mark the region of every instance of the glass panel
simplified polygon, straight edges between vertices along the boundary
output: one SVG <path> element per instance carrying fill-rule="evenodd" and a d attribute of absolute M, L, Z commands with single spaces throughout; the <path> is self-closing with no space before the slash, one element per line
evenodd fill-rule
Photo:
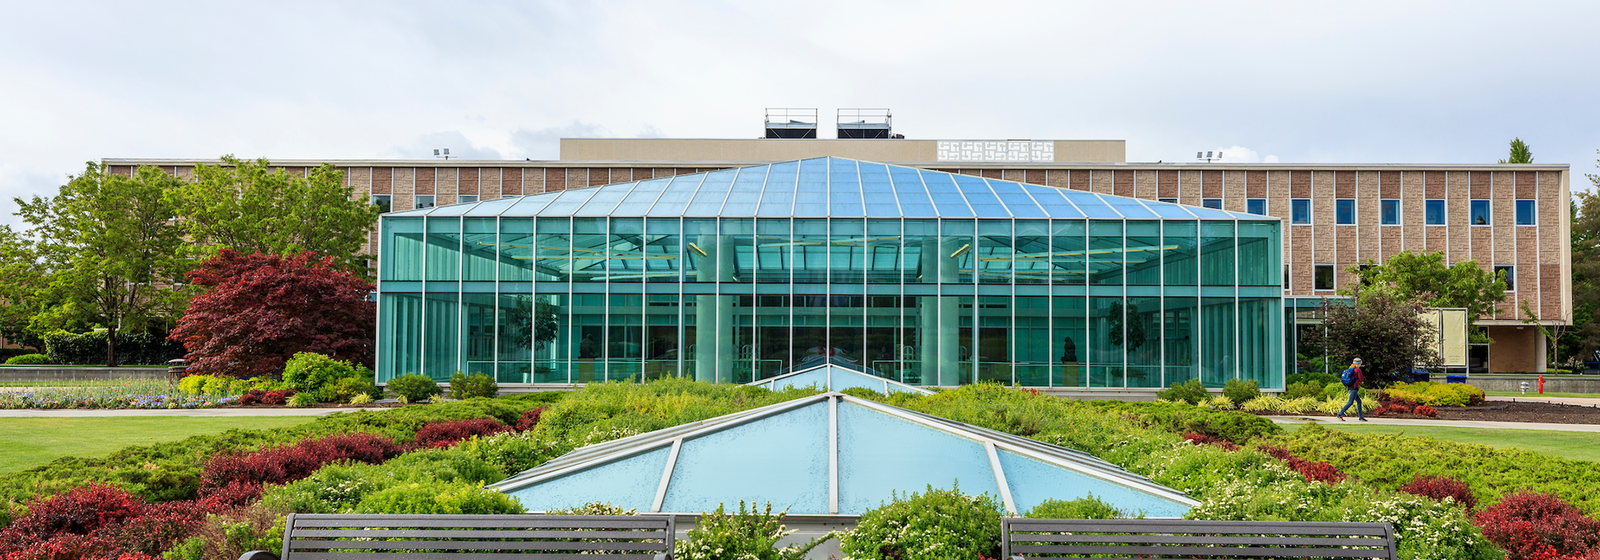
<path fill-rule="evenodd" d="M 827 319 L 828 295 L 795 294 L 792 299 L 793 329 L 792 355 L 794 359 L 793 369 L 798 369 L 821 364 L 826 360 L 828 350 L 827 329 Z"/>
<path fill-rule="evenodd" d="M 386 218 L 382 220 L 383 231 L 381 244 L 380 271 L 382 280 L 414 281 L 422 279 L 422 264 L 424 256 L 423 218 Z"/>
<path fill-rule="evenodd" d="M 623 508 L 647 511 L 651 509 L 670 450 L 665 447 L 609 463 L 577 471 L 571 474 L 522 488 L 508 493 L 531 511 L 547 511 L 580 507 L 593 501 L 600 501 Z"/>
<path fill-rule="evenodd" d="M 1091 342 L 1089 350 L 1089 387 L 1123 387 L 1124 379 L 1123 367 L 1125 334 L 1124 325 L 1125 321 L 1123 300 L 1119 297 L 1090 297 L 1089 302 L 1089 338 Z"/>
<path fill-rule="evenodd" d="M 976 344 L 977 382 L 988 382 L 1009 385 L 1013 385 L 1010 296 L 980 296 L 978 300 L 978 323 Z"/>
<path fill-rule="evenodd" d="M 1336 218 L 1336 223 L 1340 225 L 1350 225 L 1355 223 L 1355 201 L 1352 199 L 1338 199 L 1336 202 L 1336 208 L 1335 212 Z"/>
<path fill-rule="evenodd" d="M 790 231 L 791 224 L 789 219 L 757 219 L 757 226 L 755 256 L 756 262 L 755 281 L 759 283 L 782 283 L 787 284 L 790 280 L 790 273 L 793 243 Z"/>
<path fill-rule="evenodd" d="M 863 220 L 835 219 L 830 223 L 830 252 L 831 256 L 830 271 L 831 283 L 864 283 L 865 261 L 865 245 L 864 224 Z"/>
<path fill-rule="evenodd" d="M 721 223 L 720 250 L 720 280 L 724 282 L 736 282 L 749 283 L 753 281 L 755 270 L 754 264 L 755 236 L 754 219 L 722 219 Z"/>
<path fill-rule="evenodd" d="M 826 220 L 814 219 L 796 219 L 793 224 L 794 231 L 793 260 L 793 277 L 795 283 L 825 283 L 827 279 L 828 245 L 828 224 Z"/>
<path fill-rule="evenodd" d="M 1532 200 L 1515 200 L 1516 221 L 1516 225 L 1536 225 L 1536 216 L 1535 207 L 1536 201 Z"/>
<path fill-rule="evenodd" d="M 1277 320 L 1277 313 L 1282 307 L 1280 298 L 1241 298 L 1239 302 L 1240 379 L 1257 381 L 1263 389 L 1283 389 L 1282 365 L 1274 357 L 1281 355 L 1283 338 L 1281 330 L 1282 323 Z"/>
<path fill-rule="evenodd" d="M 496 218 L 464 218 L 464 224 L 462 266 L 465 281 L 496 281 L 497 268 L 496 263 L 498 257 L 496 247 Z"/>
<path fill-rule="evenodd" d="M 497 311 L 494 294 L 473 293 L 462 295 L 461 357 L 456 370 L 468 374 L 482 373 L 495 376 L 495 330 Z"/>
<path fill-rule="evenodd" d="M 755 379 L 765 379 L 776 375 L 790 367 L 793 362 L 791 353 L 790 304 L 790 295 L 756 295 L 756 334 Z"/>
<path fill-rule="evenodd" d="M 908 296 L 902 298 L 902 311 L 903 345 L 900 354 L 900 381 L 914 385 L 937 385 L 938 339 L 937 331 L 939 300 L 937 296 Z"/>
<path fill-rule="evenodd" d="M 939 316 L 935 331 L 940 340 L 938 346 L 940 351 L 937 370 L 939 378 L 939 385 L 950 386 L 971 384 L 972 378 L 973 342 L 973 296 L 944 296 L 939 298 Z"/>
<path fill-rule="evenodd" d="M 869 219 L 866 224 L 867 231 L 866 278 L 867 283 L 894 284 L 901 282 L 901 220 Z"/>
<path fill-rule="evenodd" d="M 1490 204 L 1488 200 L 1472 200 L 1470 203 L 1470 225 L 1492 225 L 1492 220 L 1490 209 Z"/>
<path fill-rule="evenodd" d="M 1087 369 L 1080 367 L 1086 363 L 1088 346 L 1082 346 L 1086 341 L 1086 318 L 1085 298 L 1076 296 L 1055 296 L 1051 298 L 1051 350 L 1059 367 L 1052 375 L 1051 384 L 1057 387 L 1085 387 L 1087 380 Z"/>
<path fill-rule="evenodd" d="M 973 283 L 974 265 L 975 261 L 973 248 L 974 224 L 972 220 L 944 220 L 941 224 L 942 235 L 939 259 L 942 263 L 940 267 L 940 282 L 969 284 Z"/>
<path fill-rule="evenodd" d="M 570 296 L 571 305 L 571 353 L 573 357 L 570 374 L 572 382 L 584 383 L 605 381 L 604 360 L 606 346 L 605 327 L 605 294 L 585 294 L 575 293 Z"/>
<path fill-rule="evenodd" d="M 459 325 L 457 293 L 442 293 L 426 294 L 424 334 L 423 374 L 438 382 L 446 382 L 457 369 Z"/>
<path fill-rule="evenodd" d="M 685 259 L 684 282 L 715 282 L 717 278 L 717 223 L 715 219 L 698 218 L 683 220 Z"/>
<path fill-rule="evenodd" d="M 731 315 L 726 332 L 719 335 L 718 382 L 747 383 L 752 381 L 755 356 L 755 302 L 753 296 L 743 295 L 739 296 L 720 296 L 718 305 L 728 305 Z M 719 326 L 723 323 L 719 316 Z"/>
<path fill-rule="evenodd" d="M 1443 200 L 1434 199 L 1425 201 L 1425 221 L 1426 225 L 1443 225 L 1445 222 L 1445 206 Z"/>
<path fill-rule="evenodd" d="M 938 261 L 938 239 L 937 222 L 933 220 L 904 220 L 904 248 L 905 254 L 901 276 L 903 283 L 935 283 L 938 279 L 937 267 Z"/>
<path fill-rule="evenodd" d="M 1235 284 L 1234 227 L 1233 222 L 1205 221 L 1200 224 L 1201 236 L 1201 279 L 1203 285 L 1229 286 Z"/>
<path fill-rule="evenodd" d="M 1080 220 L 1063 221 L 1057 220 L 1051 222 L 1052 232 L 1052 248 L 1051 259 L 1053 283 L 1065 285 L 1084 285 L 1086 280 L 1086 255 L 1085 222 Z"/>
<path fill-rule="evenodd" d="M 644 341 L 643 324 L 643 296 L 638 294 L 612 294 L 608 296 L 606 352 L 606 380 L 623 380 L 639 377 L 642 372 L 642 362 Z"/>
<path fill-rule="evenodd" d="M 1130 285 L 1160 285 L 1162 280 L 1161 243 L 1161 222 L 1153 221 L 1127 221 L 1126 226 L 1125 271 L 1126 283 Z"/>
<path fill-rule="evenodd" d="M 1293 224 L 1311 224 L 1311 207 L 1309 199 L 1295 199 L 1291 201 L 1291 219 Z"/>
<path fill-rule="evenodd" d="M 614 282 L 641 282 L 644 276 L 643 240 L 643 218 L 612 218 L 609 236 L 610 240 L 607 251 L 608 257 L 608 274 L 606 278 Z"/>
<path fill-rule="evenodd" d="M 999 450 L 997 454 L 1016 508 L 1020 512 L 1028 511 L 1047 499 L 1068 500 L 1092 496 L 1105 501 L 1127 511 L 1138 511 L 1152 517 L 1181 518 L 1189 511 L 1189 507 L 1179 502 L 1165 499 L 1102 479 L 1095 478 L 1005 450 Z"/>
<path fill-rule="evenodd" d="M 445 218 L 443 219 L 428 219 L 427 224 L 427 280 L 455 281 L 460 278 L 460 264 L 461 222 L 459 218 Z"/>
<path fill-rule="evenodd" d="M 679 364 L 680 353 L 679 318 L 679 305 L 680 297 L 676 294 L 646 294 L 645 323 L 647 343 L 644 352 L 644 378 L 648 380 L 678 376 L 681 371 Z"/>
<path fill-rule="evenodd" d="M 570 262 L 571 250 L 570 218 L 540 218 L 537 222 L 537 231 L 535 279 L 541 281 L 569 281 L 571 266 Z"/>
<path fill-rule="evenodd" d="M 1015 224 L 1014 245 L 1014 282 L 1018 284 L 1048 284 L 1051 264 L 1050 259 L 1051 246 L 1050 241 L 1050 222 L 1043 220 L 1017 220 Z"/>
<path fill-rule="evenodd" d="M 419 343 L 422 338 L 422 297 L 417 294 L 405 294 L 385 293 L 380 296 L 381 308 L 378 338 L 379 354 L 383 359 L 382 367 L 379 373 L 379 381 L 384 382 L 403 375 L 421 372 L 421 349 Z"/>
<path fill-rule="evenodd" d="M 510 282 L 525 282 L 533 280 L 535 235 L 534 220 L 530 218 L 505 218 L 500 221 L 498 242 L 499 246 L 500 280 Z"/>
<path fill-rule="evenodd" d="M 682 444 L 663 504 L 663 511 L 702 512 L 715 510 L 719 506 L 758 498 L 762 503 L 771 502 L 774 509 L 827 513 L 829 504 L 828 403 L 822 402 L 687 441 Z M 660 480 L 658 470 L 652 486 Z M 649 503 L 640 511 L 649 511 Z"/>
<path fill-rule="evenodd" d="M 1166 221 L 1161 224 L 1163 229 L 1164 269 L 1165 285 L 1179 285 L 1194 286 L 1198 280 L 1198 261 L 1196 252 L 1197 240 L 1197 223 L 1193 221 Z"/>
<path fill-rule="evenodd" d="M 936 488 L 948 488 L 959 482 L 963 493 L 999 495 L 995 477 L 983 444 L 848 403 L 839 403 L 838 408 L 839 436 L 839 514 L 858 515 L 891 499 L 891 493 L 923 492 L 930 485 Z"/>
<path fill-rule="evenodd" d="M 568 366 L 573 330 L 570 325 L 570 296 L 563 294 L 537 294 L 534 299 L 534 383 L 569 383 Z"/>
<path fill-rule="evenodd" d="M 645 251 L 645 266 L 646 282 L 679 282 L 681 251 L 680 221 L 673 218 L 648 218 L 646 222 Z"/>
<path fill-rule="evenodd" d="M 1127 387 L 1161 387 L 1162 346 L 1161 342 L 1162 328 L 1161 322 L 1162 316 L 1161 299 L 1154 297 L 1130 297 L 1127 301 L 1126 315 Z"/>
<path fill-rule="evenodd" d="M 1051 362 L 1052 347 L 1050 333 L 1050 298 L 1045 296 L 1018 296 L 1014 298 L 1012 336 L 1015 384 L 1022 386 L 1042 387 L 1050 385 L 1052 369 L 1060 369 Z"/>
<path fill-rule="evenodd" d="M 979 282 L 993 284 L 1009 284 L 1011 280 L 1011 270 L 1013 257 L 1012 238 L 1012 225 L 1010 220 L 978 220 L 978 242 L 977 253 Z"/>
<path fill-rule="evenodd" d="M 1165 309 L 1165 316 L 1162 323 L 1165 330 L 1165 377 L 1162 385 L 1167 386 L 1196 378 L 1197 372 L 1196 348 L 1200 334 L 1195 331 L 1197 297 L 1168 297 L 1164 299 Z"/>
<path fill-rule="evenodd" d="M 832 295 L 830 299 L 829 355 L 845 363 L 858 364 L 863 360 L 864 317 L 865 301 L 863 296 L 853 296 Z"/>
<path fill-rule="evenodd" d="M 863 351 L 863 363 L 873 375 L 900 380 L 899 369 L 895 362 L 900 354 L 899 326 L 900 322 L 900 296 L 868 296 L 865 314 L 865 341 Z M 884 390 L 879 386 L 878 391 Z"/>
<path fill-rule="evenodd" d="M 1381 200 L 1381 225 L 1399 225 L 1400 201 L 1392 199 Z"/>
<path fill-rule="evenodd" d="M 682 332 L 684 352 L 681 362 L 684 376 L 701 381 L 715 381 L 714 361 L 715 357 L 716 296 L 708 295 L 684 295 L 682 305 Z M 700 325 L 705 325 L 705 330 L 699 329 Z"/>
<path fill-rule="evenodd" d="M 532 342 L 535 334 L 532 295 L 503 295 L 499 295 L 499 306 L 496 379 L 500 383 L 531 383 Z M 555 321 L 541 321 L 538 335 L 554 337 Z"/>
<path fill-rule="evenodd" d="M 1278 228 L 1276 224 L 1265 222 L 1248 222 L 1240 221 L 1238 225 L 1238 234 L 1239 284 L 1247 286 L 1279 286 L 1282 278 L 1273 272 L 1281 265 L 1281 244 L 1278 237 Z"/>
<path fill-rule="evenodd" d="M 1236 363 L 1234 342 L 1235 326 L 1235 313 L 1233 298 L 1202 298 L 1204 306 L 1201 313 L 1203 324 L 1201 331 L 1202 362 L 1201 378 L 1206 387 L 1221 388 L 1227 380 L 1233 378 Z"/>
<path fill-rule="evenodd" d="M 1262 215 L 1267 215 L 1267 206 L 1266 199 L 1247 199 L 1247 212 L 1251 214 Z"/>
<path fill-rule="evenodd" d="M 1123 222 L 1093 220 L 1088 223 L 1089 231 L 1088 273 L 1091 285 L 1123 285 L 1123 256 L 1122 251 L 1123 243 L 1122 232 Z"/>
<path fill-rule="evenodd" d="M 606 255 L 609 244 L 606 232 L 606 218 L 574 218 L 574 223 L 572 252 L 573 256 L 572 273 L 572 282 L 596 281 L 604 281 L 606 277 Z"/>

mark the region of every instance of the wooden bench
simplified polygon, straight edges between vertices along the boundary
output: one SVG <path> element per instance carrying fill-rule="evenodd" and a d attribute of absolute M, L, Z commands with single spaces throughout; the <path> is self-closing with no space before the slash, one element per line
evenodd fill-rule
<path fill-rule="evenodd" d="M 519 560 L 600 560 L 605 559 L 670 560 L 673 549 L 676 523 L 671 516 L 598 516 L 516 515 L 400 515 L 289 514 L 286 521 L 281 560 L 422 560 L 515 558 Z M 250 551 L 239 560 L 279 560 L 270 551 Z"/>
<path fill-rule="evenodd" d="M 1133 558 L 1365 558 L 1396 559 L 1393 531 L 1388 523 L 1355 523 L 1147 520 L 1118 519 L 1112 520 L 1038 519 L 1008 518 L 1002 520 L 1002 557 L 1011 560 L 1043 556 L 1058 557 L 1087 557 L 1094 554 L 1103 557 Z"/>

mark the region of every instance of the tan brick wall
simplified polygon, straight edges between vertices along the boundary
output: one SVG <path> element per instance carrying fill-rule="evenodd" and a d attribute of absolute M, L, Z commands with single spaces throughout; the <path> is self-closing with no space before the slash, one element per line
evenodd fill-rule
<path fill-rule="evenodd" d="M 1157 171 L 1158 181 L 1158 190 L 1157 198 L 1179 198 L 1178 172 L 1174 170 L 1161 170 Z"/>
<path fill-rule="evenodd" d="M 1159 193 L 1158 179 L 1159 171 L 1143 170 L 1135 171 L 1135 196 L 1145 199 L 1154 200 L 1160 198 Z"/>
<path fill-rule="evenodd" d="M 390 168 L 393 197 L 393 210 L 398 211 L 414 209 L 414 197 L 416 193 L 415 186 L 415 168 Z"/>
<path fill-rule="evenodd" d="M 459 203 L 459 168 L 435 168 L 435 175 L 436 188 L 440 205 Z"/>
<path fill-rule="evenodd" d="M 1131 197 L 1135 197 L 1135 189 L 1134 172 L 1127 170 L 1117 170 L 1113 172 L 1113 192 L 1116 196 Z"/>
<path fill-rule="evenodd" d="M 1222 172 L 1213 170 L 1201 171 L 1201 198 L 1222 198 L 1223 194 L 1223 189 Z"/>
<path fill-rule="evenodd" d="M 545 168 L 543 188 L 536 192 L 557 192 L 565 190 L 566 182 L 568 178 L 567 174 L 568 170 L 565 168 L 554 167 L 556 168 Z"/>
<path fill-rule="evenodd" d="M 1223 172 L 1222 189 L 1224 208 L 1226 210 L 1243 213 L 1247 211 L 1246 204 L 1246 172 L 1233 170 Z"/>
<path fill-rule="evenodd" d="M 1069 182 L 1069 188 L 1073 190 L 1086 191 L 1092 190 L 1090 180 L 1092 171 L 1083 170 L 1075 170 L 1070 173 Z"/>
<path fill-rule="evenodd" d="M 1091 173 L 1092 190 L 1097 193 L 1108 194 L 1114 194 L 1113 172 L 1101 170 L 1096 170 Z"/>
<path fill-rule="evenodd" d="M 427 167 L 425 168 L 416 168 L 412 169 L 414 185 L 414 194 L 421 195 L 436 195 L 436 204 L 444 204 L 444 202 L 438 198 L 438 193 L 436 187 L 437 168 Z"/>
<path fill-rule="evenodd" d="M 475 195 L 480 197 L 480 200 L 486 200 L 494 198 L 496 193 L 491 192 L 486 195 L 480 187 L 482 168 L 458 168 L 456 173 L 458 184 L 458 195 Z"/>
<path fill-rule="evenodd" d="M 1189 205 L 1200 206 L 1202 196 L 1200 171 L 1184 170 L 1179 172 L 1179 203 Z"/>
<path fill-rule="evenodd" d="M 1489 347 L 1491 373 L 1530 372 L 1536 369 L 1538 361 L 1538 331 L 1531 327 L 1503 326 L 1505 327 L 1488 327 L 1488 334 L 1493 341 Z"/>
<path fill-rule="evenodd" d="M 1244 173 L 1246 177 L 1245 198 L 1267 198 L 1267 180 L 1268 172 L 1264 171 L 1248 171 Z"/>
<path fill-rule="evenodd" d="M 1070 180 L 1071 172 L 1068 170 L 1046 170 L 1046 184 L 1052 187 L 1066 189 L 1070 188 Z"/>

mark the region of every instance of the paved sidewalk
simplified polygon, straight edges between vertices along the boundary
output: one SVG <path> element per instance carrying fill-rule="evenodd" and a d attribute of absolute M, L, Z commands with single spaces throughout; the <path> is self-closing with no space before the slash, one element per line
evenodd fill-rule
<path fill-rule="evenodd" d="M 1350 424 L 1445 427 L 1492 429 L 1540 430 L 1551 431 L 1590 432 L 1600 433 L 1600 425 L 1516 422 L 1468 421 L 1378 418 L 1369 418 L 1367 422 L 1361 422 L 1354 417 L 1347 417 L 1345 423 Z M 1312 417 L 1274 416 L 1270 418 L 1273 422 L 1283 424 L 1299 424 L 1310 423 L 1339 424 L 1338 420 L 1331 417 Z"/>
<path fill-rule="evenodd" d="M 1486 397 L 1486 401 L 1527 402 L 1539 402 L 1595 406 L 1600 406 L 1600 398 L 1556 397 L 1548 397 L 1539 395 L 1535 393 L 1531 393 L 1521 396 L 1490 396 Z"/>
<path fill-rule="evenodd" d="M 0 418 L 9 417 L 106 417 L 129 416 L 186 416 L 209 417 L 289 416 L 317 416 L 340 412 L 349 412 L 359 410 L 393 410 L 389 408 L 209 408 L 207 409 L 54 409 L 50 410 L 30 409 L 10 409 L 0 410 Z"/>

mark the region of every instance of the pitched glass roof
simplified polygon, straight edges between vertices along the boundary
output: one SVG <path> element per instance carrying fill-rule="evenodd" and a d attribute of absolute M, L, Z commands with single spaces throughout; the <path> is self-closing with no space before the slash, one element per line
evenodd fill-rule
<path fill-rule="evenodd" d="M 790 387 L 805 387 L 816 386 L 828 391 L 841 391 L 848 388 L 860 387 L 886 394 L 893 392 L 908 392 L 926 395 L 932 395 L 931 391 L 853 369 L 836 365 L 828 364 L 808 368 L 749 383 L 747 385 L 763 387 L 777 392 Z"/>
<path fill-rule="evenodd" d="M 531 511 L 547 511 L 601 501 L 645 512 L 696 514 L 742 500 L 769 502 L 791 514 L 858 515 L 891 499 L 893 495 L 958 485 L 965 492 L 995 494 L 1012 514 L 1028 511 L 1046 499 L 1076 499 L 1092 494 L 1123 510 L 1144 512 L 1149 517 L 1180 517 L 1198 503 L 1182 493 L 1159 485 L 1085 453 L 838 393 L 827 393 L 581 448 L 490 486 L 512 496 Z"/>
<path fill-rule="evenodd" d="M 690 174 L 540 194 L 398 212 L 389 216 L 499 216 L 812 217 L 1003 218 L 1209 219 L 1273 220 L 1277 218 L 1095 193 L 1068 190 L 995 179 L 831 157 L 825 157 Z"/>

